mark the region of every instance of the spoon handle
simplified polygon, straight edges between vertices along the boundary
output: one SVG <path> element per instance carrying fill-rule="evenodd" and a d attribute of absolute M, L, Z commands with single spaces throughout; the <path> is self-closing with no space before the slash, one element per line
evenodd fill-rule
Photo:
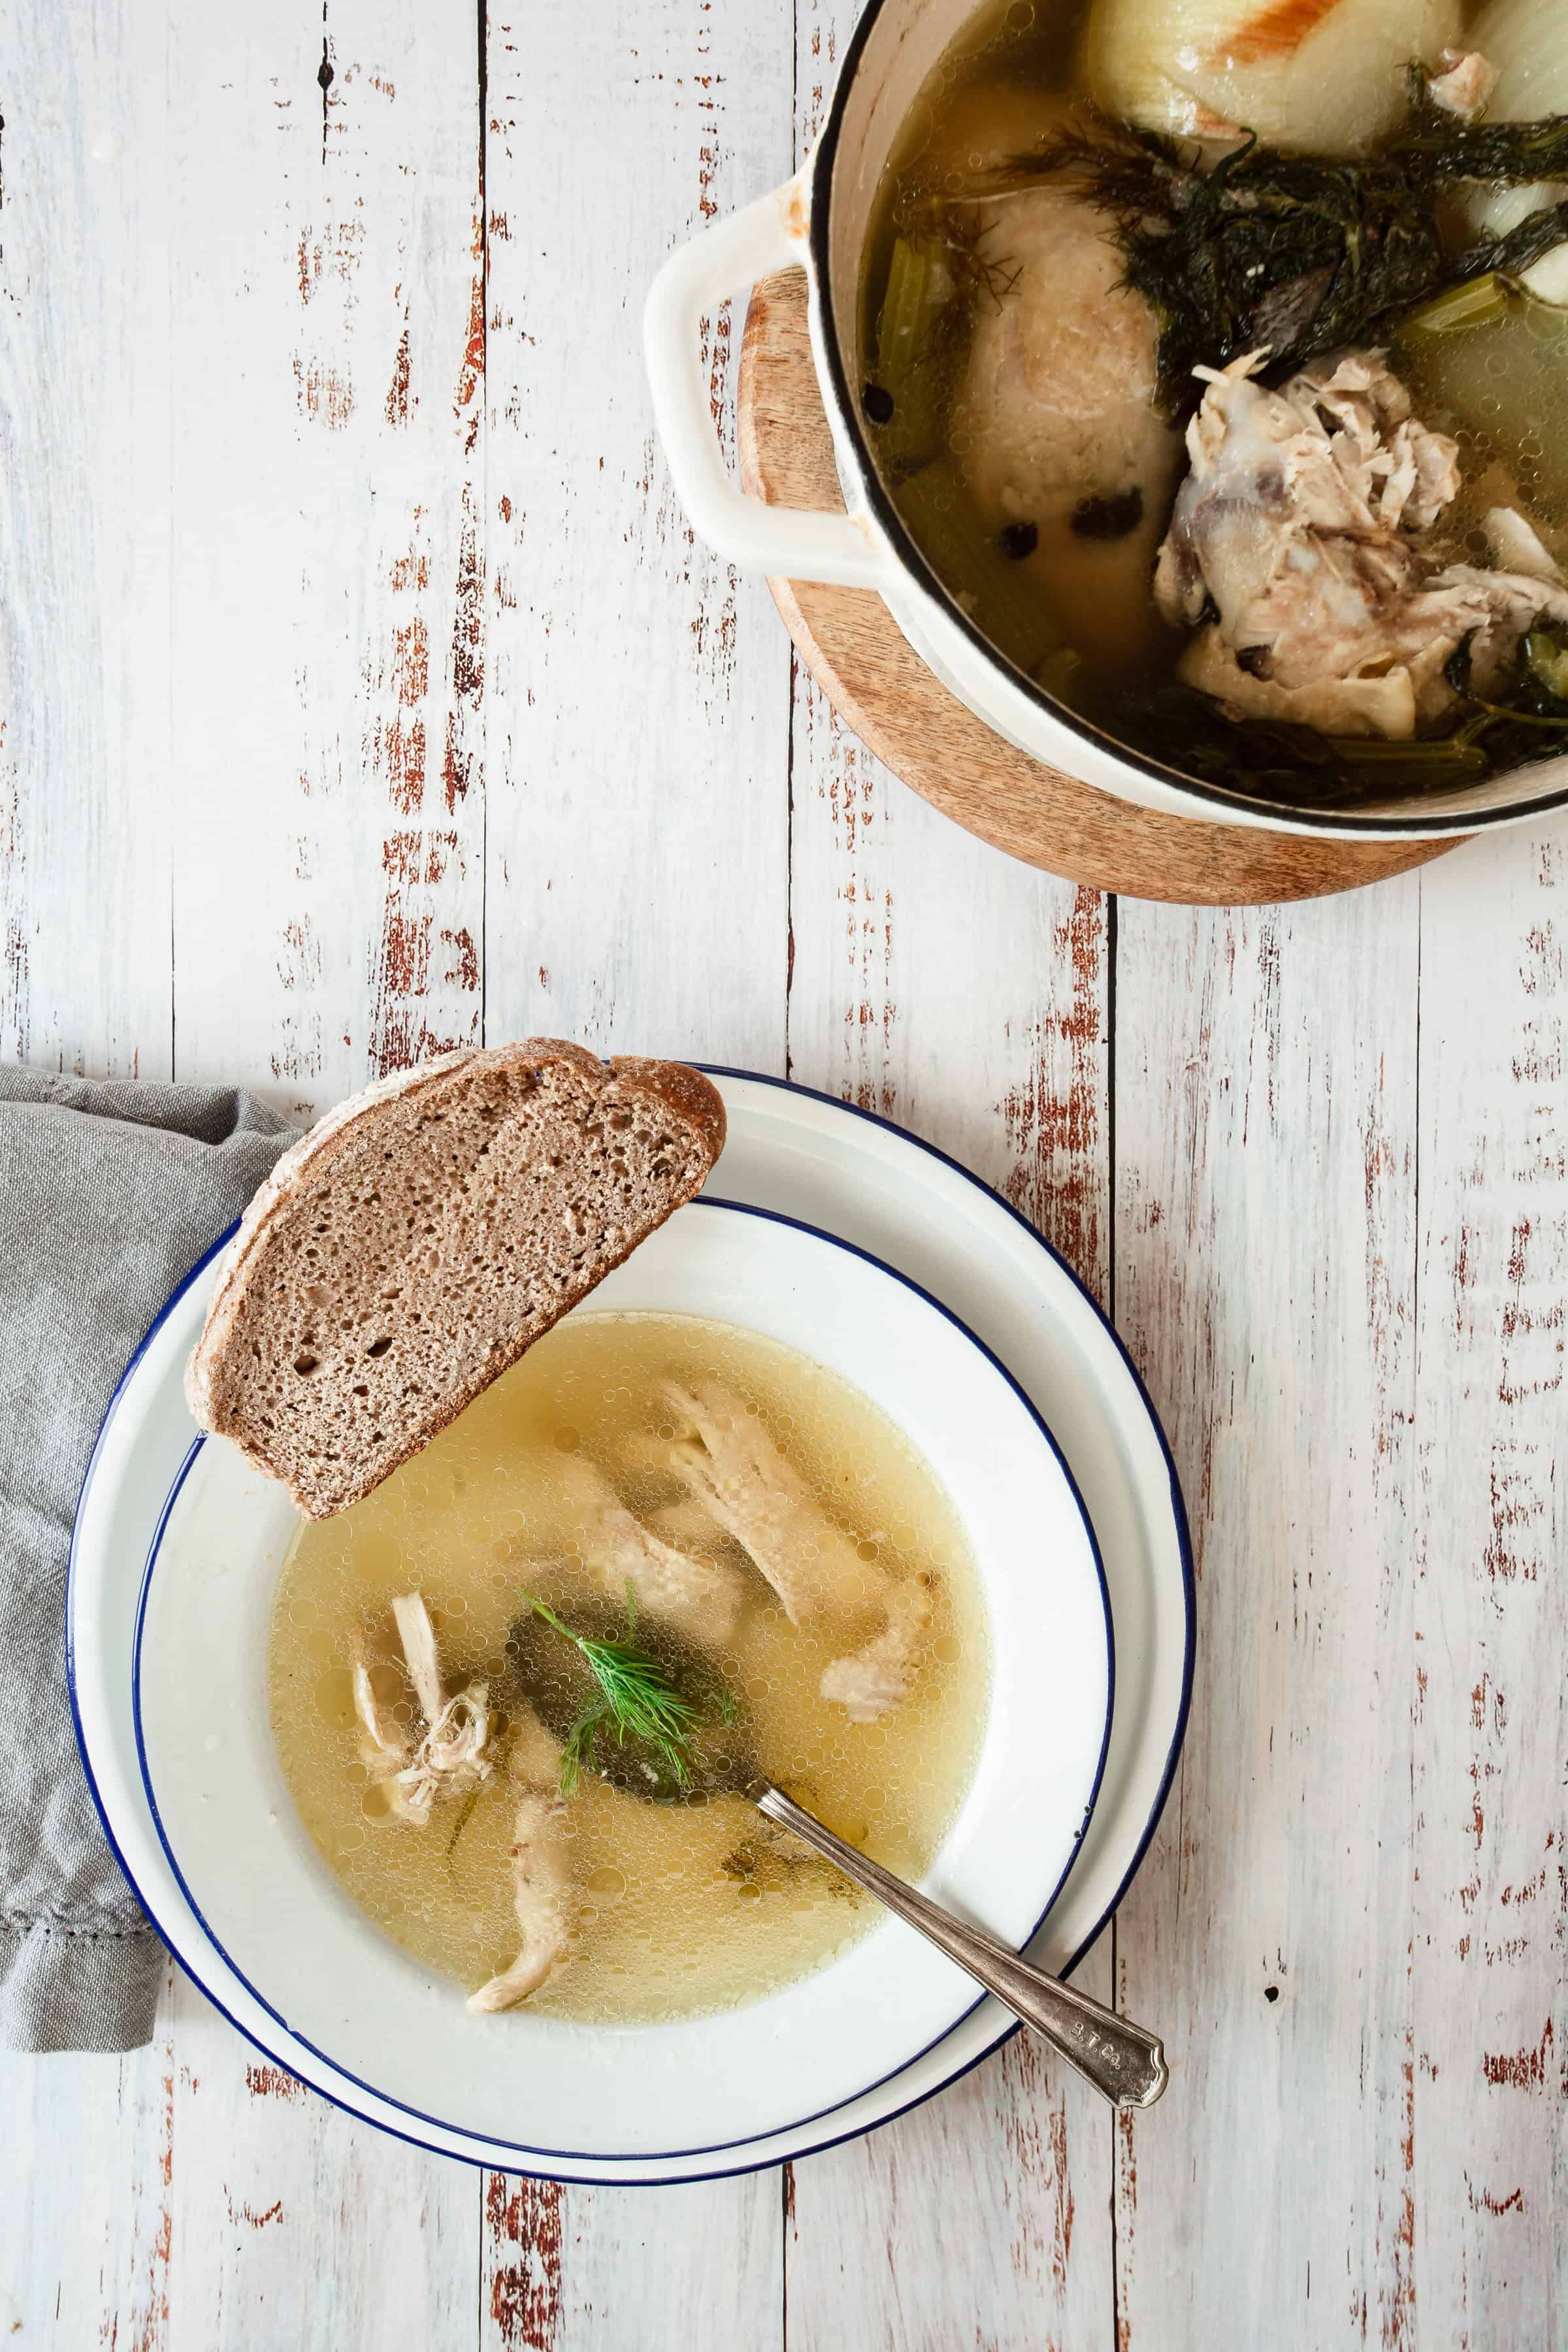
<path fill-rule="evenodd" d="M 795 1833 L 952 1958 L 1070 2063 L 1090 2084 L 1119 2108 L 1149 2106 L 1160 2097 L 1169 2078 L 1160 2039 L 1026 1961 L 998 1941 L 962 1922 L 840 1839 L 781 1790 L 763 1783 L 747 1791 L 759 1811 Z"/>

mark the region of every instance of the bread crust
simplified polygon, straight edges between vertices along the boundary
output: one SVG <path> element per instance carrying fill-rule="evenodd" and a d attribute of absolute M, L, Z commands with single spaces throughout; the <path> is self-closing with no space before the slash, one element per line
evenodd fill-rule
<path fill-rule="evenodd" d="M 637 1057 L 601 1058 L 570 1041 L 537 1037 L 494 1049 L 460 1049 L 365 1087 L 326 1115 L 281 1157 L 251 1202 L 220 1265 L 203 1331 L 186 1369 L 184 1391 L 199 1426 L 227 1438 L 264 1472 L 283 1483 L 300 1510 L 311 1519 L 333 1516 L 378 1485 L 425 1445 L 701 1187 L 723 1147 L 727 1126 L 722 1100 L 709 1080 L 687 1065 Z M 278 1225 L 311 1188 L 330 1185 L 334 1164 L 389 1108 L 455 1084 L 483 1067 L 539 1072 L 553 1062 L 604 1088 L 627 1083 L 668 1108 L 696 1142 L 701 1161 L 695 1181 L 677 1181 L 657 1213 L 629 1229 L 626 1239 L 559 1307 L 489 1355 L 478 1375 L 450 1390 L 390 1459 L 384 1456 L 327 1507 L 284 1473 L 223 1402 L 224 1375 L 239 1346 L 251 1289 L 265 1272 L 268 1241 Z"/>
<path fill-rule="evenodd" d="M 707 1077 L 689 1065 L 635 1057 L 616 1057 L 605 1066 L 612 1072 L 645 1085 L 705 1137 L 710 1166 L 720 1156 L 726 1139 L 726 1116 L 721 1097 Z"/>

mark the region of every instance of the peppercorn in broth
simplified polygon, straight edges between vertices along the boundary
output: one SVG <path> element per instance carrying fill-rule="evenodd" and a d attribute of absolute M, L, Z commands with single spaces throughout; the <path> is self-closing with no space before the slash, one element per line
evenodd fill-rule
<path fill-rule="evenodd" d="M 685 1758 L 701 1777 L 741 1750 L 844 1835 L 902 1876 L 927 1869 L 968 1789 L 986 1716 L 990 1654 L 984 1609 L 966 1538 L 938 1478 L 881 1412 L 835 1375 L 774 1342 L 698 1318 L 579 1313 L 559 1326 L 385 1485 L 339 1517 L 300 1527 L 279 1580 L 268 1655 L 272 1725 L 286 1780 L 308 1832 L 351 1897 L 415 1958 L 490 2009 L 526 2005 L 561 2018 L 626 2023 L 702 2013 L 759 1997 L 822 1965 L 872 1927 L 879 1908 L 736 1794 L 684 1800 L 674 1751 L 620 1739 L 586 1654 L 597 1641 L 677 1692 L 693 1714 Z"/>

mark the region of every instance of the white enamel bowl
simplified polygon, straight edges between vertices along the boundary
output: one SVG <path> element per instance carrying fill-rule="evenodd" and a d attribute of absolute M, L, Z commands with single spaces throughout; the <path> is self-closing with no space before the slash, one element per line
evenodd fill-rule
<path fill-rule="evenodd" d="M 827 1968 L 764 2000 L 713 2017 L 659 2026 L 601 2029 L 528 2014 L 484 2020 L 374 1927 L 343 1894 L 297 1822 L 269 1736 L 264 1678 L 266 1633 L 277 1575 L 297 1519 L 288 1500 L 222 1441 L 197 1445 L 168 1380 L 142 1385 L 148 1409 L 129 1469 L 168 1496 L 137 1595 L 116 1594 L 135 1620 L 114 1647 L 116 1687 L 77 1690 L 84 1723 L 129 1707 L 161 1862 L 184 1895 L 183 1913 L 162 1916 L 142 1857 L 126 1856 L 137 1883 L 194 1975 L 239 1981 L 271 2024 L 266 2042 L 284 2063 L 353 2105 L 396 2112 L 412 2137 L 527 2168 L 664 2165 L 728 2150 L 822 2119 L 909 2065 L 978 2004 L 971 1980 L 890 1918 Z M 991 1708 L 973 1787 L 925 1884 L 934 1895 L 1018 1946 L 1029 1940 L 1072 1862 L 1094 1802 L 1109 1736 L 1111 1697 L 1110 1619 L 1093 1534 L 1058 1449 L 1024 1391 L 947 1309 L 868 1256 L 805 1226 L 755 1210 L 704 1201 L 679 1213 L 577 1311 L 694 1311 L 784 1340 L 847 1379 L 889 1413 L 937 1471 L 971 1537 L 988 1604 L 994 1664 Z M 164 1326 L 174 1370 L 207 1288 L 198 1278 L 191 1313 Z"/>

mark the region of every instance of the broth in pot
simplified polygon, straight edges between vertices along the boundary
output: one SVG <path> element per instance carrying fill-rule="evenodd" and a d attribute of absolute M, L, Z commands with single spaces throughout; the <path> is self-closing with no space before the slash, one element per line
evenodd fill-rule
<path fill-rule="evenodd" d="M 1552 0 L 1332 0 L 1314 9 L 1260 12 L 1251 0 L 989 0 L 963 26 L 921 88 L 876 192 L 860 284 L 864 426 L 886 489 L 930 566 L 979 629 L 1030 680 L 1120 743 L 1210 782 L 1336 806 L 1474 782 L 1568 750 L 1568 19 Z"/>

